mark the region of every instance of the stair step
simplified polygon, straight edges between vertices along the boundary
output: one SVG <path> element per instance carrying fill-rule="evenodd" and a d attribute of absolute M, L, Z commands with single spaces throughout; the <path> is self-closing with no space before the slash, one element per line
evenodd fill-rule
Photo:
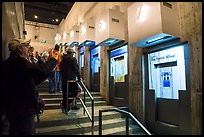
<path fill-rule="evenodd" d="M 62 97 L 62 93 L 57 93 L 51 94 L 47 92 L 49 91 L 45 92 L 39 92 L 39 95 L 43 98 L 53 98 Z M 94 97 L 101 97 L 99 92 L 91 92 L 91 95 Z M 84 95 L 83 92 L 80 94 L 79 93 L 79 97 L 83 98 Z M 89 95 L 85 94 L 86 97 L 89 97 L 87 96 Z"/>
<path fill-rule="evenodd" d="M 37 128 L 37 134 L 40 135 L 90 135 L 92 134 L 91 123 L 89 123 L 91 122 L 83 123 L 78 122 L 70 125 L 57 125 L 50 127 Z M 125 119 L 119 118 L 112 118 L 114 119 L 103 120 L 103 127 L 102 135 L 125 135 L 126 133 L 125 123 Z M 129 129 L 129 134 L 140 135 L 146 135 L 141 131 L 142 132 L 137 132 L 139 128 L 140 127 L 134 126 L 130 126 Z M 94 135 L 98 135 L 99 134 L 98 130 L 99 128 L 98 121 L 94 122 Z"/>
<path fill-rule="evenodd" d="M 61 109 L 57 109 L 47 110 L 44 111 L 43 115 L 40 116 L 40 122 L 38 123 L 36 123 L 36 127 L 47 127 L 59 125 L 68 124 L 78 123 L 79 120 L 82 123 L 90 122 L 89 118 L 88 118 L 87 114 L 84 114 L 83 108 L 78 109 L 80 110 L 70 110 L 70 114 L 69 112 L 68 115 L 65 115 L 65 114 L 61 112 Z M 117 117 L 121 117 L 121 114 L 117 112 L 107 112 L 103 114 L 103 119 L 111 119 Z M 107 108 L 111 108 L 113 106 L 96 106 L 94 109 L 94 121 L 98 121 L 99 110 Z M 91 107 L 87 107 L 88 111 L 91 112 Z"/>
<path fill-rule="evenodd" d="M 40 121 L 38 124 L 36 121 L 36 129 L 37 135 L 92 135 L 92 127 L 91 122 L 87 115 L 88 114 L 84 114 L 84 110 L 80 102 L 81 101 L 77 101 L 77 106 L 81 108 L 78 110 L 70 110 L 68 114 L 66 116 L 65 114 L 61 112 L 60 103 L 62 99 L 62 93 L 49 94 L 48 92 L 39 92 L 41 97 L 46 101 L 44 113 L 40 116 Z M 103 118 L 102 116 L 103 122 L 103 129 L 102 134 L 105 135 L 126 135 L 125 120 L 121 113 L 113 111 L 109 111 L 111 112 L 107 112 L 103 113 Z M 94 135 L 98 135 L 98 126 L 99 110 L 116 107 L 114 106 L 109 106 L 106 101 L 104 101 L 100 94 L 100 92 L 91 92 L 91 93 L 94 98 Z M 135 126 L 131 120 L 130 121 L 129 134 L 132 135 L 144 135 L 144 133 L 136 124 Z M 86 94 L 86 100 L 87 110 L 88 110 L 90 114 L 90 116 L 92 111 L 91 102 L 88 96 Z M 80 96 L 83 100 L 84 93 L 81 93 Z"/>
<path fill-rule="evenodd" d="M 62 97 L 58 97 L 54 98 L 43 98 L 43 99 L 47 105 L 48 104 L 59 103 L 62 101 Z M 94 101 L 104 101 L 102 97 L 98 96 L 99 97 L 94 97 Z M 85 100 L 86 102 L 90 102 L 91 101 L 89 97 L 86 97 Z M 83 98 L 82 99 L 83 101 Z"/>
<path fill-rule="evenodd" d="M 60 109 L 60 101 L 59 103 L 55 103 L 49 104 L 46 103 L 45 105 L 45 109 Z M 106 101 L 95 101 L 94 104 L 94 106 L 100 106 L 107 105 Z M 86 102 L 86 106 L 89 107 L 91 106 L 91 102 Z M 82 107 L 81 103 L 77 103 L 77 106 Z"/>
<path fill-rule="evenodd" d="M 59 126 L 55 126 L 47 128 L 38 128 L 38 134 L 42 134 L 61 135 L 70 134 L 74 135 L 80 133 L 78 132 L 83 133 L 89 131 L 87 132 L 91 132 L 91 122 L 83 123 L 78 122 L 77 124 L 65 125 Z M 103 128 L 111 128 L 113 126 L 124 126 L 125 124 L 125 120 L 124 120 L 120 118 L 117 118 L 109 120 L 104 120 L 103 123 Z M 98 121 L 97 121 L 95 122 L 94 123 L 94 130 L 98 131 Z"/>
<path fill-rule="evenodd" d="M 48 130 L 56 130 L 51 133 L 42 133 L 44 134 L 78 134 L 79 132 L 81 133 L 86 131 L 91 132 L 91 123 L 89 119 L 86 114 L 83 114 L 83 108 L 80 108 L 80 110 L 71 110 L 69 114 L 67 115 L 63 114 L 60 109 L 47 110 L 46 109 L 44 113 L 40 118 L 40 122 L 36 124 L 37 129 L 40 129 L 41 131 L 37 130 L 40 135 L 43 131 L 43 129 Z M 99 110 L 108 108 L 112 108 L 114 106 L 96 106 L 95 108 L 94 115 L 94 119 L 95 121 L 94 125 L 94 130 L 98 131 L 98 120 Z M 103 114 L 103 120 L 106 120 L 121 119 L 121 114 L 117 112 L 107 112 Z M 73 129 L 73 131 L 70 131 L 67 133 L 68 131 L 57 131 L 54 127 L 58 128 L 58 130 L 65 130 L 70 124 L 73 125 L 75 125 L 83 127 L 80 132 L 75 130 L 77 129 Z M 88 107 L 89 112 L 91 112 L 91 107 Z M 111 125 L 109 123 L 109 129 Z M 89 125 L 89 128 L 86 126 Z M 125 125 L 124 123 L 123 121 L 123 125 Z M 117 126 L 117 125 L 118 124 L 114 125 Z"/>
<path fill-rule="evenodd" d="M 107 126 L 103 124 L 103 125 L 102 135 L 126 135 L 126 132 L 125 121 L 122 126 L 114 125 L 118 123 L 113 123 L 111 127 L 107 128 L 104 128 Z M 135 127 L 133 128 L 129 128 L 129 135 L 146 135 L 142 133 L 133 134 L 134 130 L 137 130 L 138 128 L 139 127 Z M 90 132 L 80 133 L 75 135 L 92 135 L 92 134 L 91 130 Z M 99 131 L 94 131 L 94 135 L 99 135 Z"/>

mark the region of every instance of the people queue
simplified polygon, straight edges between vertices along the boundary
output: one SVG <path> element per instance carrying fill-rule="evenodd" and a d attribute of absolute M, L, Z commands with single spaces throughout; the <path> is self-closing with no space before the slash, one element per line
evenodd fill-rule
<path fill-rule="evenodd" d="M 66 113 L 71 109 L 80 109 L 76 105 L 76 101 L 70 100 L 69 106 L 65 103 L 69 96 L 77 97 L 77 89 L 76 84 L 70 85 L 69 88 L 70 93 L 66 94 L 67 90 L 66 81 L 69 80 L 80 80 L 81 78 L 77 61 L 75 57 L 73 57 L 74 52 L 73 49 L 67 48 L 67 54 L 62 55 L 59 51 L 59 45 L 55 45 L 54 49 L 50 48 L 43 52 L 39 54 L 37 50 L 34 53 L 34 48 L 30 44 L 31 40 L 26 39 L 14 38 L 9 42 L 8 47 L 10 54 L 8 58 L 3 62 L 3 93 L 2 91 L 3 99 L 3 105 L 2 118 L 6 118 L 9 123 L 9 135 L 35 135 L 35 117 L 39 112 L 39 95 L 36 89 L 37 86 L 43 82 L 48 79 L 49 81 L 49 93 L 62 92 L 63 98 L 62 103 L 62 112 L 65 113 L 65 109 L 68 107 L 68 111 Z"/>

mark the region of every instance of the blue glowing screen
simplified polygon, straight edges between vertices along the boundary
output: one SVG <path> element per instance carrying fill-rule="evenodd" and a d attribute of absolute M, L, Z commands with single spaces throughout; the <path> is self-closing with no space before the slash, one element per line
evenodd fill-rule
<path fill-rule="evenodd" d="M 91 50 L 91 65 L 92 73 L 99 72 L 100 62 L 100 46 L 96 47 Z"/>
<path fill-rule="evenodd" d="M 178 90 L 186 90 L 186 84 L 185 65 L 184 51 L 184 47 L 185 46 L 182 45 L 174 47 L 151 53 L 148 54 L 148 61 L 149 85 L 149 89 L 154 89 L 157 98 L 158 98 L 179 99 Z"/>
<path fill-rule="evenodd" d="M 82 67 L 84 67 L 84 57 L 85 47 L 83 45 L 79 50 L 79 65 L 80 69 Z"/>
<path fill-rule="evenodd" d="M 128 72 L 127 65 L 127 60 L 128 56 L 127 51 L 127 45 L 125 45 L 121 47 L 111 51 L 110 54 L 110 66 L 111 76 L 115 77 L 114 78 L 114 81 L 117 82 L 125 82 L 125 76 Z"/>

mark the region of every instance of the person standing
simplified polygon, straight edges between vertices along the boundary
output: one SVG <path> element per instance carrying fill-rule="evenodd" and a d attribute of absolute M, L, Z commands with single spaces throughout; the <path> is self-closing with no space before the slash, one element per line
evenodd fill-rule
<path fill-rule="evenodd" d="M 51 52 L 50 53 L 48 59 L 51 57 L 53 57 L 57 58 L 57 64 L 54 70 L 54 72 L 49 75 L 49 93 L 55 93 L 55 90 L 59 92 L 60 94 L 62 91 L 62 86 L 60 74 L 60 63 L 62 60 L 62 56 L 59 51 L 59 45 L 56 44 L 54 50 Z"/>
<path fill-rule="evenodd" d="M 36 62 L 33 54 L 34 50 L 34 47 L 30 47 L 29 52 L 29 61 L 32 63 L 38 62 L 37 61 Z"/>
<path fill-rule="evenodd" d="M 75 52 L 72 48 L 68 48 L 67 50 L 67 54 L 63 55 L 62 61 L 61 61 L 60 65 L 60 69 L 62 84 L 62 90 L 63 94 L 62 107 L 63 112 L 65 112 L 66 108 L 68 107 L 68 111 L 70 110 L 70 106 L 68 106 L 67 105 L 67 82 L 68 80 L 72 80 L 76 81 L 76 77 L 79 80 L 81 80 L 81 76 L 79 71 L 79 67 L 77 61 L 77 59 L 73 56 Z M 77 95 L 78 86 L 76 82 L 70 82 L 69 85 L 69 90 L 68 97 L 76 97 Z M 72 102 L 76 100 L 71 99 L 73 100 L 69 100 L 69 101 L 68 105 L 72 103 Z M 73 109 L 80 109 L 76 107 L 76 103 L 75 106 Z"/>
<path fill-rule="evenodd" d="M 30 40 L 20 39 L 14 38 L 16 39 L 12 39 L 8 45 L 10 51 L 10 56 L 6 59 L 3 65 L 3 93 L 4 102 L 3 103 L 5 114 L 8 119 L 9 123 L 9 135 L 35 135 L 35 117 L 38 113 L 39 106 L 38 105 L 38 96 L 36 90 L 36 86 L 42 82 L 55 67 L 58 61 L 54 58 L 51 58 L 47 63 L 41 64 L 35 64 L 31 63 L 28 59 L 29 56 Z"/>

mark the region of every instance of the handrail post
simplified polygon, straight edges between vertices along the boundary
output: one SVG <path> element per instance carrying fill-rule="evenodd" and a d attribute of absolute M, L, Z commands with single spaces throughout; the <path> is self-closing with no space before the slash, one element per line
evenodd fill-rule
<path fill-rule="evenodd" d="M 92 100 L 92 135 L 94 135 L 94 100 Z"/>
<path fill-rule="evenodd" d="M 86 91 L 84 89 L 84 104 L 86 104 L 86 95 L 85 97 Z M 85 114 L 85 107 L 83 113 Z"/>
<path fill-rule="evenodd" d="M 129 115 L 128 114 L 124 114 L 126 115 L 126 135 L 129 135 Z"/>
<path fill-rule="evenodd" d="M 102 135 L 102 112 L 103 111 L 99 110 L 99 135 Z"/>
<path fill-rule="evenodd" d="M 92 135 L 94 135 L 94 99 L 86 87 L 82 80 L 77 81 L 80 83 L 77 85 L 80 85 L 84 91 L 84 98 L 82 102 L 81 103 L 83 102 L 84 106 L 83 104 L 84 110 L 84 115 L 86 111 L 88 116 L 89 117 L 92 123 Z M 87 112 L 88 111 L 86 107 L 85 105 L 84 107 L 86 100 L 86 92 L 89 97 L 90 97 L 91 101 L 92 105 L 91 103 L 92 110 L 92 114 L 91 116 L 89 112 Z"/>
<path fill-rule="evenodd" d="M 68 105 L 69 101 L 68 103 L 69 98 L 68 100 L 69 96 L 68 94 L 69 92 L 69 81 L 67 81 L 67 85 L 66 96 L 66 103 L 65 112 L 67 115 L 68 109 Z"/>

